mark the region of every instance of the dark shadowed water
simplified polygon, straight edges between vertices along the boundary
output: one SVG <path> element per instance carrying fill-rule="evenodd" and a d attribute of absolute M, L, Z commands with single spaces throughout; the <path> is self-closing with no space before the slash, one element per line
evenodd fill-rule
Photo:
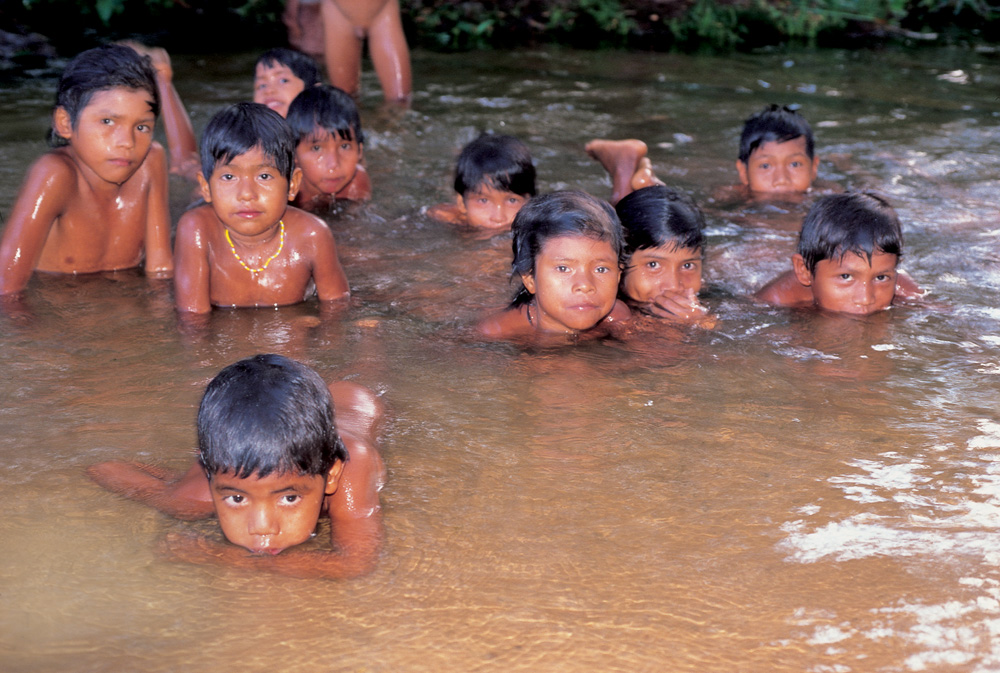
<path fill-rule="evenodd" d="M 376 194 L 371 204 L 330 217 L 355 299 L 341 315 L 320 317 L 315 303 L 282 310 L 217 311 L 205 325 L 180 329 L 169 289 L 131 272 L 79 278 L 37 277 L 0 325 L 0 660 L 4 671 L 184 671 L 222 669 L 301 671 L 609 671 L 772 672 L 993 671 L 1000 669 L 1000 336 L 1000 62 L 995 54 L 934 50 L 918 52 L 811 52 L 722 58 L 568 51 L 414 56 L 415 108 L 404 115 L 381 112 L 375 77 L 365 75 L 366 158 Z M 360 580 L 310 581 L 167 562 L 155 550 L 165 535 L 193 527 L 98 489 L 83 475 L 86 465 L 107 459 L 134 459 L 181 468 L 192 458 L 195 407 L 206 382 L 223 366 L 261 350 L 280 352 L 314 365 L 326 378 L 349 377 L 381 393 L 391 413 L 381 439 L 390 478 L 382 496 L 388 540 L 376 572 Z M 643 138 L 661 178 L 695 196 L 710 221 L 705 300 L 720 319 L 714 330 L 667 330 L 632 340 L 537 352 L 474 342 L 464 327 L 508 298 L 509 237 L 477 237 L 430 221 L 420 209 L 448 199 L 456 151 L 485 128 L 522 136 L 536 157 L 542 191 L 576 186 L 607 197 L 611 183 L 582 147 L 591 137 Z M 931 292 L 929 302 L 860 320 L 756 308 L 745 296 L 787 265 L 806 204 L 734 205 L 715 196 L 736 178 L 733 164 L 742 119 L 769 102 L 798 103 L 816 131 L 822 178 L 845 188 L 877 188 L 897 206 L 907 236 L 903 268 Z M 8 214 L 26 166 L 40 153 L 56 81 L 43 76 L 0 91 L 0 213 Z M 177 84 L 199 131 L 219 105 L 249 97 L 253 54 L 198 59 L 175 56 Z M 174 219 L 187 201 L 187 186 L 172 182 Z M 194 528 L 215 535 L 212 521 Z"/>

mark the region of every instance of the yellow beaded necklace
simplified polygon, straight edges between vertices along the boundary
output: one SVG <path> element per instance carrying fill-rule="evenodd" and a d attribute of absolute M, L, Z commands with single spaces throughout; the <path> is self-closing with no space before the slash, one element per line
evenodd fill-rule
<path fill-rule="evenodd" d="M 265 261 L 261 267 L 256 269 L 249 267 L 239 255 L 231 238 L 228 227 L 225 230 L 225 237 L 235 258 L 241 266 L 252 274 L 258 273 L 266 269 L 271 262 L 282 252 L 285 240 L 285 228 L 283 220 L 279 220 L 279 246 L 276 252 Z"/>

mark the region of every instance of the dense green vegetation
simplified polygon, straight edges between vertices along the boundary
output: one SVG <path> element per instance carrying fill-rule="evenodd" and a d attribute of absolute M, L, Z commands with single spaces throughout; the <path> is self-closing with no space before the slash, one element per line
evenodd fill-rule
<path fill-rule="evenodd" d="M 1000 42 L 1000 7 L 987 0 L 498 0 L 494 1 L 400 0 L 410 42 L 425 48 L 455 51 L 493 47 L 508 48 L 540 43 L 557 43 L 586 48 L 611 47 L 663 50 L 726 50 L 788 44 L 846 45 L 894 40 L 924 40 L 930 42 Z M 138 35 L 174 49 L 209 51 L 283 42 L 284 28 L 280 21 L 283 0 L 67 0 L 13 0 L 0 5 L 0 25 L 14 33 L 41 33 L 64 53 L 113 37 Z"/>

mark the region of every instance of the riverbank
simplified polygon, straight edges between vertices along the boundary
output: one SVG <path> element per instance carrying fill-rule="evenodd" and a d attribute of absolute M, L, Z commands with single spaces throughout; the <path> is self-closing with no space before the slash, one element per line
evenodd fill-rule
<path fill-rule="evenodd" d="M 491 48 L 512 49 L 549 43 L 581 48 L 617 48 L 652 51 L 720 52 L 807 45 L 844 48 L 879 47 L 889 43 L 993 45 L 1000 43 L 1000 11 L 982 0 L 502 0 L 488 2 L 441 0 L 400 0 L 407 36 L 412 46 L 441 51 L 460 51 Z M 149 0 L 141 4 L 110 0 L 94 3 L 77 0 L 15 0 L 0 7 L 0 77 L 43 67 L 55 54 L 68 55 L 109 40 L 130 37 L 187 53 L 246 49 L 251 45 L 271 46 L 285 43 L 288 38 L 280 18 L 284 3 L 280 0 Z"/>

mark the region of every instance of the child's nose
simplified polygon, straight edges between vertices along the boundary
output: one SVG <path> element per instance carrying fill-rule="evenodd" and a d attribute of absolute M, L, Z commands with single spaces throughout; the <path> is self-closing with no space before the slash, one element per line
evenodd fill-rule
<path fill-rule="evenodd" d="M 677 269 L 664 265 L 665 267 L 660 276 L 660 291 L 677 291 L 681 289 L 680 277 Z"/>
<path fill-rule="evenodd" d="M 278 533 L 279 531 L 277 518 L 269 508 L 265 507 L 259 507 L 254 509 L 248 525 L 248 531 L 251 535 L 258 536 L 270 536 Z"/>
<path fill-rule="evenodd" d="M 789 173 L 787 167 L 783 165 L 780 165 L 775 172 L 775 179 L 774 184 L 787 184 L 789 181 Z"/>
<path fill-rule="evenodd" d="M 857 289 L 855 300 L 858 305 L 867 307 L 873 305 L 875 302 L 875 289 L 872 283 L 868 282 L 860 283 L 860 287 Z"/>

